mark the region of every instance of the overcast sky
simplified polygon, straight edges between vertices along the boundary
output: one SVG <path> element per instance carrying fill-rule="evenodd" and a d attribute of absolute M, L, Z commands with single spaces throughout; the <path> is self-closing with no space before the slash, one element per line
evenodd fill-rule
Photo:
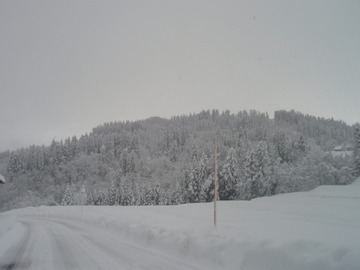
<path fill-rule="evenodd" d="M 109 121 L 145 119 L 152 116 L 169 117 L 213 108 L 235 112 L 246 109 L 254 109 L 272 114 L 275 109 L 294 109 L 303 113 L 343 120 L 350 124 L 360 121 L 360 1 L 304 0 L 262 1 L 158 0 L 96 1 L 5 1 L 0 1 L 0 150 L 14 149 L 32 144 L 49 144 L 53 138 L 59 140 L 71 136 L 84 134 L 96 126 Z"/>

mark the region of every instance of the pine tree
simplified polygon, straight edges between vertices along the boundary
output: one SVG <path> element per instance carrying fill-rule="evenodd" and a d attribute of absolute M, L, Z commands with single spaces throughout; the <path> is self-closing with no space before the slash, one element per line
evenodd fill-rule
<path fill-rule="evenodd" d="M 61 204 L 64 205 L 75 205 L 76 203 L 75 197 L 76 189 L 77 189 L 75 185 L 71 184 L 67 184 L 64 192 Z"/>
<path fill-rule="evenodd" d="M 190 176 L 188 171 L 185 171 L 184 173 L 184 177 L 182 181 L 180 182 L 181 194 L 181 203 L 189 203 L 190 201 L 190 188 L 189 190 L 190 184 Z"/>
<path fill-rule="evenodd" d="M 145 189 L 145 204 L 148 205 L 159 205 L 160 203 L 160 186 L 159 184 L 155 184 Z"/>
<path fill-rule="evenodd" d="M 204 152 L 199 160 L 197 157 L 197 155 L 193 155 L 192 164 L 192 168 L 189 174 L 188 185 L 188 198 L 190 203 L 198 202 L 202 201 L 201 193 L 202 187 L 208 178 L 210 174 L 210 171 L 208 167 L 208 161 L 207 157 L 205 153 Z"/>
<path fill-rule="evenodd" d="M 299 153 L 305 153 L 306 151 L 306 143 L 303 135 L 300 135 L 299 139 L 298 140 L 296 145 L 296 149 L 297 149 Z"/>
<path fill-rule="evenodd" d="M 125 205 L 123 206 L 131 205 L 132 203 L 132 199 L 133 197 L 132 190 L 128 187 L 127 182 L 129 181 L 125 181 L 121 183 L 120 190 L 120 205 Z"/>
<path fill-rule="evenodd" d="M 257 175 L 255 164 L 255 154 L 253 149 L 249 149 L 246 153 L 244 162 L 243 167 L 244 165 L 244 182 L 242 186 L 243 190 L 242 191 L 244 199 L 250 200 L 251 199 L 257 197 L 258 192 L 259 188 L 258 189 L 258 184 L 256 181 L 256 173 Z"/>
<path fill-rule="evenodd" d="M 214 175 L 212 172 L 204 182 L 201 188 L 200 196 L 200 200 L 203 202 L 209 202 L 213 201 L 214 195 Z"/>
<path fill-rule="evenodd" d="M 275 134 L 273 140 L 276 152 L 281 159 L 282 162 L 289 162 L 290 160 L 290 155 L 288 147 L 287 139 L 284 132 L 279 132 Z"/>
<path fill-rule="evenodd" d="M 231 147 L 227 156 L 224 164 L 221 169 L 220 173 L 219 182 L 219 196 L 221 200 L 232 200 L 237 198 L 238 196 L 237 187 L 238 189 L 238 179 L 236 155 L 235 150 Z"/>
<path fill-rule="evenodd" d="M 79 205 L 85 205 L 87 200 L 87 196 L 85 187 L 83 184 L 77 196 L 77 201 Z"/>
<path fill-rule="evenodd" d="M 108 188 L 107 197 L 107 203 L 105 204 L 110 205 L 115 205 L 118 201 L 118 191 L 114 184 L 113 183 L 109 189 Z"/>
<path fill-rule="evenodd" d="M 193 155 L 192 162 L 192 168 L 189 174 L 188 183 L 188 187 L 187 185 L 188 191 L 188 199 L 190 203 L 199 202 L 200 200 L 200 192 L 201 188 L 200 183 L 200 177 L 198 165 L 198 160 L 196 155 Z"/>
<path fill-rule="evenodd" d="M 268 194 L 267 190 L 263 188 L 270 185 L 266 182 L 272 178 L 267 178 L 269 173 L 269 166 L 268 153 L 266 145 L 264 142 L 260 142 L 257 146 L 248 150 L 245 157 L 244 166 L 244 175 L 245 179 L 244 188 L 244 195 L 245 199 L 251 199 Z"/>
<path fill-rule="evenodd" d="M 354 150 L 353 154 L 354 166 L 354 176 L 356 177 L 360 177 L 360 124 L 356 124 L 355 126 L 354 139 Z"/>
<path fill-rule="evenodd" d="M 166 199 L 166 204 L 173 205 L 177 205 L 181 203 L 182 202 L 181 195 L 181 189 L 180 185 L 178 181 L 176 181 L 175 185 L 170 185 L 173 187 L 169 190 L 168 195 L 168 196 Z"/>
<path fill-rule="evenodd" d="M 271 176 L 270 167 L 269 154 L 267 146 L 265 142 L 260 142 L 257 147 L 256 152 L 256 159 L 257 176 L 256 176 L 259 182 L 259 196 L 261 196 L 272 195 L 275 189 L 274 185 L 275 185 L 274 181 L 276 180 Z"/>

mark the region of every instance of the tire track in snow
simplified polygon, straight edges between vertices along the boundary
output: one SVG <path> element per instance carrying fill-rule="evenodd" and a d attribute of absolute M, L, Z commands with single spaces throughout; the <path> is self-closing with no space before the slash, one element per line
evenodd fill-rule
<path fill-rule="evenodd" d="M 120 234 L 113 231 L 108 231 L 104 228 L 92 225 L 81 224 L 73 221 L 52 219 L 53 218 L 27 216 L 21 218 L 21 223 L 25 229 L 24 235 L 19 243 L 5 255 L 10 259 L 0 266 L 0 270 L 34 269 L 35 270 L 82 269 L 93 270 L 110 269 L 119 270 L 124 269 L 128 270 L 133 269 L 155 269 L 159 270 L 166 269 L 181 269 L 198 270 L 203 268 L 181 259 L 176 255 L 170 252 L 157 249 L 144 243 L 125 238 Z"/>
<path fill-rule="evenodd" d="M 15 246 L 11 248 L 4 254 L 0 260 L 0 270 L 27 269 L 31 266 L 31 262 L 30 251 L 33 245 L 31 237 L 32 231 L 31 227 L 31 223 L 25 222 L 19 222 L 24 227 L 25 231 L 20 241 Z"/>

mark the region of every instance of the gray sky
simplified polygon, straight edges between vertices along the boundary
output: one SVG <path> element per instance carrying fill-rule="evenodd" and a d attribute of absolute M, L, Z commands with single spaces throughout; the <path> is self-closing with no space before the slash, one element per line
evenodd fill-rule
<path fill-rule="evenodd" d="M 270 114 L 279 109 L 292 109 L 318 116 L 343 120 L 350 124 L 360 121 L 360 1 L 305 0 L 261 1 L 144 0 L 112 1 L 5 1 L 0 1 L 0 120 L 1 124 L 0 151 L 35 144 L 49 144 L 53 138 L 60 139 L 89 132 L 94 127 L 105 122 L 120 120 L 137 120 L 155 116 L 168 117 L 216 108 L 220 110 L 229 109 L 234 112 L 246 109 L 256 109 Z"/>

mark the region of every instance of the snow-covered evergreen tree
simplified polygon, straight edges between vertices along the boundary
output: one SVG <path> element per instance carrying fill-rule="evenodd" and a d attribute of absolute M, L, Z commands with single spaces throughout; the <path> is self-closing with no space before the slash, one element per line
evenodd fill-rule
<path fill-rule="evenodd" d="M 207 178 L 202 185 L 200 193 L 200 200 L 203 202 L 208 202 L 213 201 L 214 197 L 214 175 L 212 172 Z"/>
<path fill-rule="evenodd" d="M 113 183 L 109 189 L 107 195 L 107 205 L 113 205 L 117 204 L 118 200 L 118 191 L 114 183 Z"/>
<path fill-rule="evenodd" d="M 75 205 L 76 203 L 75 196 L 76 191 L 77 193 L 77 189 L 75 185 L 71 184 L 67 184 L 64 192 L 61 204 L 64 205 Z"/>
<path fill-rule="evenodd" d="M 146 206 L 147 205 L 159 205 L 160 203 L 160 188 L 159 184 L 154 184 L 156 185 L 151 185 L 151 186 L 146 188 L 145 191 L 145 198 L 144 198 Z"/>
<path fill-rule="evenodd" d="M 89 197 L 88 196 L 87 204 L 94 205 L 107 205 L 107 193 L 108 195 L 107 189 L 106 189 L 102 187 L 97 187 L 93 189 Z"/>
<path fill-rule="evenodd" d="M 291 158 L 291 154 L 289 150 L 287 139 L 287 138 L 284 132 L 277 132 L 274 136 L 273 141 L 275 148 L 276 151 L 282 162 L 289 162 Z"/>
<path fill-rule="evenodd" d="M 271 192 L 268 192 L 265 188 L 265 187 L 269 187 L 269 189 L 271 185 L 269 182 L 273 179 L 269 177 L 270 172 L 269 163 L 269 156 L 267 146 L 265 142 L 261 141 L 262 142 L 259 142 L 256 148 L 255 157 L 255 164 L 257 172 L 256 176 L 254 176 L 258 179 L 259 183 L 259 196 L 263 196 L 268 194 Z"/>
<path fill-rule="evenodd" d="M 192 162 L 192 167 L 187 180 L 186 178 L 187 184 L 186 182 L 187 188 L 187 195 L 189 202 L 193 203 L 202 201 L 201 194 L 202 187 L 205 182 L 208 178 L 210 174 L 210 171 L 208 167 L 208 161 L 207 157 L 205 153 L 203 153 L 200 158 L 201 159 L 198 159 L 196 154 L 193 155 Z"/>
<path fill-rule="evenodd" d="M 269 174 L 269 168 L 268 151 L 265 142 L 259 142 L 256 146 L 249 149 L 246 154 L 244 164 L 244 182 L 242 185 L 243 189 L 242 194 L 245 199 L 250 199 L 265 195 L 269 192 L 263 188 L 269 186 L 267 182 L 272 178 L 268 178 Z"/>
<path fill-rule="evenodd" d="M 353 154 L 354 164 L 354 175 L 355 177 L 359 177 L 360 175 L 360 124 L 356 124 L 355 126 L 354 137 L 354 150 Z"/>
<path fill-rule="evenodd" d="M 181 203 L 189 203 L 190 201 L 190 176 L 188 171 L 186 171 L 185 170 L 183 179 L 180 183 L 181 193 Z"/>
<path fill-rule="evenodd" d="M 259 190 L 259 184 L 256 178 L 257 172 L 254 150 L 250 148 L 246 153 L 243 166 L 245 167 L 243 169 L 244 173 L 244 177 L 243 181 L 241 185 L 241 191 L 243 199 L 245 199 L 249 200 L 258 196 Z"/>
<path fill-rule="evenodd" d="M 84 185 L 81 186 L 83 187 L 81 187 L 77 196 L 77 204 L 81 205 L 85 205 L 87 200 L 87 198 L 86 189 Z"/>
<path fill-rule="evenodd" d="M 120 196 L 120 205 L 131 205 L 133 200 L 133 196 L 132 191 L 130 187 L 127 182 L 129 181 L 123 181 L 120 186 L 120 192 L 119 190 Z"/>
<path fill-rule="evenodd" d="M 170 184 L 170 188 L 164 190 L 165 194 L 164 193 L 165 198 L 163 198 L 163 204 L 166 205 L 177 205 L 181 203 L 182 203 L 182 190 L 179 181 L 176 181 L 175 184 L 176 185 Z"/>
<path fill-rule="evenodd" d="M 237 198 L 238 196 L 238 187 L 239 183 L 238 168 L 238 162 L 237 164 L 235 149 L 231 148 L 228 153 L 226 157 L 226 159 L 220 171 L 219 180 L 219 198 L 222 200 L 233 200 Z"/>
<path fill-rule="evenodd" d="M 193 155 L 192 160 L 192 165 L 191 172 L 190 170 L 188 181 L 189 179 L 188 186 L 188 199 L 190 203 L 199 202 L 200 200 L 200 192 L 201 188 L 200 181 L 200 176 L 198 164 L 199 162 L 197 156 L 198 155 Z"/>

